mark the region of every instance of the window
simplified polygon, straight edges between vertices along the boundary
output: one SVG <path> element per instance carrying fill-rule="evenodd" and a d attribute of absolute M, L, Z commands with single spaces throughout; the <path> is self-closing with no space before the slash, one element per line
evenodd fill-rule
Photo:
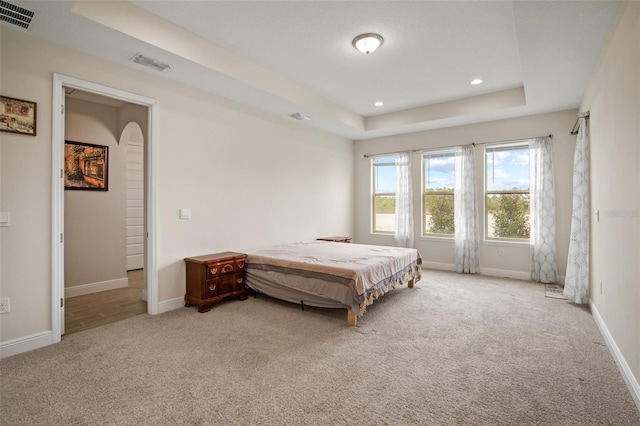
<path fill-rule="evenodd" d="M 96 178 L 104 181 L 104 175 L 105 163 L 104 158 L 89 158 L 84 160 L 84 174 L 87 176 Z"/>
<path fill-rule="evenodd" d="M 530 210 L 529 205 L 530 196 L 529 191 L 529 149 L 526 143 L 514 143 L 489 146 L 485 146 L 485 168 L 486 172 L 485 181 L 486 196 L 485 201 L 485 234 L 487 239 L 507 239 L 528 240 L 530 232 L 529 223 Z"/>
<path fill-rule="evenodd" d="M 396 173 L 395 156 L 381 156 L 372 158 L 372 232 L 377 233 L 393 234 L 395 231 L 395 212 L 396 190 Z"/>
<path fill-rule="evenodd" d="M 438 236 L 453 237 L 455 232 L 454 199 L 455 175 L 455 150 L 435 151 L 423 152 L 423 212 L 422 229 L 423 236 Z"/>

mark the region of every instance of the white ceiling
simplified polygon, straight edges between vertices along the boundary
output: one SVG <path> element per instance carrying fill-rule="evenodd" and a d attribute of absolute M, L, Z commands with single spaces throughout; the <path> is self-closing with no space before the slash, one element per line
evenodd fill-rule
<path fill-rule="evenodd" d="M 12 1 L 17 5 L 40 12 L 29 33 L 38 37 L 213 93 L 288 119 L 288 115 L 298 111 L 312 117 L 300 125 L 313 126 L 355 140 L 456 125 L 577 108 L 620 3 L 609 1 L 142 1 L 134 0 L 128 2 Z M 377 32 L 385 38 L 381 48 L 367 57 L 352 48 L 351 39 L 363 32 Z M 161 73 L 128 61 L 138 52 L 170 64 L 172 68 Z M 485 81 L 476 87 L 468 83 L 476 77 Z M 378 100 L 385 102 L 383 107 L 372 106 Z"/>

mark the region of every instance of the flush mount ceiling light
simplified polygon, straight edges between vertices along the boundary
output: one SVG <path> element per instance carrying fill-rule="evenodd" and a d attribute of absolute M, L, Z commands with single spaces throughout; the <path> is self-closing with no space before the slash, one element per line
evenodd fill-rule
<path fill-rule="evenodd" d="M 163 71 L 170 68 L 170 65 L 160 61 L 153 58 L 147 57 L 141 54 L 137 54 L 129 60 L 142 65 L 154 69 L 158 71 Z"/>
<path fill-rule="evenodd" d="M 385 104 L 381 101 L 378 101 L 374 103 L 374 106 L 379 107 L 384 105 Z"/>
<path fill-rule="evenodd" d="M 288 116 L 290 117 L 300 121 L 306 121 L 310 120 L 310 117 L 302 113 L 298 112 L 291 114 Z"/>
<path fill-rule="evenodd" d="M 353 39 L 352 44 L 357 50 L 363 53 L 368 55 L 374 51 L 382 45 L 384 41 L 383 37 L 378 34 L 372 33 L 366 33 L 357 36 Z"/>
<path fill-rule="evenodd" d="M 475 79 L 470 82 L 471 85 L 478 85 L 484 82 L 483 81 L 482 79 Z"/>

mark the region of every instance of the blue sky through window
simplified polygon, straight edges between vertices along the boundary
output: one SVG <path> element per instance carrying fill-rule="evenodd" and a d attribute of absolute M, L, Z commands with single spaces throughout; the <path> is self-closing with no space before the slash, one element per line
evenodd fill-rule
<path fill-rule="evenodd" d="M 529 190 L 529 150 L 527 146 L 520 146 L 506 149 L 502 148 L 496 149 L 488 148 L 486 152 L 486 182 L 488 191 L 513 190 L 511 189 Z M 434 190 L 442 188 L 454 188 L 455 182 L 455 157 L 452 152 L 449 156 L 443 153 L 439 155 L 425 156 L 424 167 L 424 188 Z M 396 169 L 394 156 L 386 156 L 384 157 L 376 157 L 374 161 L 378 166 L 374 167 L 376 188 L 375 193 L 396 193 Z"/>
<path fill-rule="evenodd" d="M 374 167 L 375 179 L 375 186 L 374 193 L 396 193 L 396 175 L 395 156 L 387 156 L 385 157 L 376 157 L 373 163 L 378 165 Z"/>
<path fill-rule="evenodd" d="M 527 146 L 516 147 L 506 150 L 495 150 L 487 149 L 486 158 L 486 167 L 487 173 L 486 177 L 487 187 L 489 191 L 510 190 L 514 189 L 523 190 L 529 190 L 529 150 Z"/>
<path fill-rule="evenodd" d="M 453 189 L 455 185 L 455 155 L 453 151 L 448 153 L 432 153 L 424 156 L 424 187 L 426 190 Z"/>

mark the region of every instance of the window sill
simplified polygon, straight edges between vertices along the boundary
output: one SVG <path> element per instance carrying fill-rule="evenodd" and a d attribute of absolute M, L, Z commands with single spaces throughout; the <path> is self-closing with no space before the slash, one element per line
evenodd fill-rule
<path fill-rule="evenodd" d="M 529 247 L 530 245 L 531 244 L 527 241 L 519 241 L 497 240 L 490 240 L 484 239 L 483 242 L 484 245 L 502 246 L 521 247 Z"/>
<path fill-rule="evenodd" d="M 378 233 L 370 232 L 369 235 L 370 237 L 383 238 L 395 238 L 395 236 L 394 234 L 390 234 Z"/>
<path fill-rule="evenodd" d="M 455 242 L 455 241 L 454 237 L 447 237 L 427 236 L 421 236 L 418 238 L 422 241 L 446 242 Z"/>

